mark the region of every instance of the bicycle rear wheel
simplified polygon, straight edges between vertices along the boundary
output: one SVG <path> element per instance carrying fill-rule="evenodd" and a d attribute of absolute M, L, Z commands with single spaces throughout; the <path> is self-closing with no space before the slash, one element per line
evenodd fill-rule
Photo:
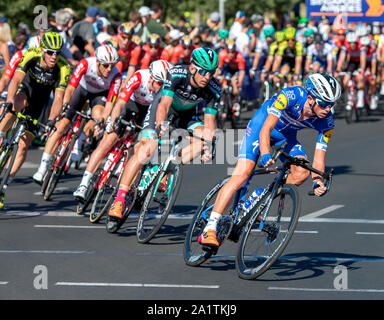
<path fill-rule="evenodd" d="M 264 205 L 266 201 L 261 201 L 261 204 L 254 209 L 254 213 L 246 224 L 245 229 L 241 236 L 236 258 L 236 269 L 240 278 L 250 280 L 258 277 L 268 270 L 285 249 L 293 234 L 297 224 L 300 212 L 300 201 L 297 187 L 294 185 L 284 185 L 278 192 L 272 201 L 262 226 L 260 218 L 264 213 L 265 208 L 262 208 L 261 212 L 257 215 L 257 209 Z"/>
<path fill-rule="evenodd" d="M 174 169 L 170 172 L 166 174 L 159 174 L 153 182 L 141 208 L 136 233 L 138 243 L 147 243 L 155 236 L 165 222 L 177 198 L 178 193 L 180 189 L 182 177 L 182 169 L 181 165 L 175 165 Z M 163 183 L 163 187 L 159 186 Z"/>
<path fill-rule="evenodd" d="M 229 176 L 217 184 L 210 190 L 193 217 L 188 229 L 184 244 L 184 248 L 183 253 L 185 263 L 189 266 L 199 266 L 211 257 L 211 256 L 216 253 L 212 250 L 206 250 L 199 244 L 198 239 L 202 233 L 207 223 L 208 219 L 210 215 L 216 199 L 218 192 L 229 179 Z"/>

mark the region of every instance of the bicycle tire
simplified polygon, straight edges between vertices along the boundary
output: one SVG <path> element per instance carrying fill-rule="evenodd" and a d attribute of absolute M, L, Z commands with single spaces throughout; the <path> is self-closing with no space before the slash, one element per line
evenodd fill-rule
<path fill-rule="evenodd" d="M 208 215 L 205 215 L 208 208 L 213 207 L 214 202 L 218 193 L 230 177 L 227 177 L 221 181 L 214 186 L 207 194 L 200 206 L 195 213 L 189 225 L 184 243 L 183 255 L 185 263 L 189 266 L 196 267 L 200 265 L 210 258 L 214 253 L 214 251 L 205 251 L 202 246 L 198 242 L 198 238 L 203 231 L 206 225 L 208 219 Z"/>
<path fill-rule="evenodd" d="M 71 154 L 72 149 L 75 142 L 75 136 L 72 136 L 69 142 L 65 147 L 65 150 L 58 160 L 56 166 L 51 168 L 49 179 L 47 185 L 45 186 L 43 196 L 44 200 L 48 201 L 52 195 L 60 179 L 64 172 L 66 165 Z M 53 158 L 52 166 L 54 165 L 56 157 L 56 153 L 59 153 L 63 145 L 66 141 L 66 139 L 63 139 L 62 143 L 57 149 Z"/>
<path fill-rule="evenodd" d="M 91 223 L 97 223 L 106 212 L 106 211 L 111 205 L 113 200 L 113 196 L 118 185 L 120 180 L 115 175 L 111 174 L 107 181 L 102 187 L 98 189 L 92 204 L 89 217 Z M 117 182 L 113 182 L 114 179 Z"/>
<path fill-rule="evenodd" d="M 114 221 L 110 219 L 109 215 L 107 216 L 106 231 L 112 234 L 117 232 L 125 222 L 126 220 L 138 201 L 142 201 L 138 194 L 138 187 L 141 181 L 144 172 L 147 166 L 145 164 L 135 179 L 130 189 L 127 194 L 127 197 L 132 197 L 131 202 L 132 200 L 132 206 L 124 208 L 123 217 L 120 221 Z M 112 200 L 115 198 L 120 184 L 121 176 L 120 179 L 116 186 L 116 187 L 112 195 Z M 112 204 L 114 202 L 112 201 L 107 208 L 109 210 Z M 144 195 L 141 197 L 145 197 L 147 191 L 144 191 Z"/>
<path fill-rule="evenodd" d="M 164 175 L 160 174 L 154 180 L 146 196 L 140 211 L 136 232 L 136 237 L 138 242 L 143 244 L 148 242 L 156 235 L 167 219 L 176 200 L 180 189 L 182 178 L 182 166 L 178 163 L 172 171 L 168 173 L 166 178 L 168 186 L 167 191 L 158 193 L 159 184 Z M 163 208 L 162 211 L 156 203 L 164 202 L 160 199 L 156 198 L 159 194 L 165 199 L 166 197 L 166 204 L 162 203 Z M 154 207 L 151 211 L 150 207 L 153 199 Z M 161 210 L 158 214 L 153 211 L 158 211 Z M 148 225 L 147 222 L 155 222 Z M 158 220 L 155 218 L 159 216 Z"/>
<path fill-rule="evenodd" d="M 266 272 L 281 255 L 288 244 L 294 232 L 300 215 L 301 205 L 298 189 L 296 185 L 287 184 L 280 188 L 272 201 L 271 206 L 267 208 L 268 212 L 264 221 L 264 225 L 260 231 L 260 223 L 257 218 L 264 213 L 265 207 L 258 213 L 260 206 L 264 205 L 269 193 L 263 197 L 259 205 L 254 208 L 252 215 L 246 224 L 244 231 L 241 235 L 236 257 L 236 269 L 239 277 L 248 280 L 256 279 Z M 282 224 L 287 222 L 286 229 L 281 229 Z M 281 216 L 287 211 L 287 216 Z M 276 209 L 276 218 L 274 213 Z"/>
<path fill-rule="evenodd" d="M 11 170 L 15 160 L 18 149 L 18 145 L 10 145 L 10 146 L 6 153 L 4 161 L 2 161 L 2 172 L 0 180 L 0 191 L 3 190 L 4 185 L 7 183 Z M 4 167 L 6 167 L 5 171 L 3 171 Z M 7 163 L 8 165 L 6 168 Z"/>

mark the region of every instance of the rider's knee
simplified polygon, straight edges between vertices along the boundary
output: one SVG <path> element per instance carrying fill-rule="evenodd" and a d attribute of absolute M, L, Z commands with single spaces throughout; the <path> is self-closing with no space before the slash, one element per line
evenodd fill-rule
<path fill-rule="evenodd" d="M 290 182 L 297 185 L 300 185 L 306 181 L 306 180 L 309 176 L 309 171 L 305 169 L 300 167 L 297 167 L 293 170 L 291 170 L 291 177 Z"/>

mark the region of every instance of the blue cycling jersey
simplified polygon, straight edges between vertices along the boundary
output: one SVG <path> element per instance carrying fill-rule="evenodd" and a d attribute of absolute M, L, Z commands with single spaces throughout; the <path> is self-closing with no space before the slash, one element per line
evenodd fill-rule
<path fill-rule="evenodd" d="M 268 115 L 272 114 L 280 118 L 271 133 L 271 144 L 274 145 L 286 140 L 288 144 L 285 150 L 293 156 L 302 155 L 307 157 L 303 147 L 297 140 L 297 131 L 308 128 L 318 131 L 318 135 L 316 143 L 316 149 L 327 150 L 328 143 L 334 128 L 334 120 L 331 112 L 324 118 L 311 117 L 305 120 L 298 120 L 301 116 L 308 95 L 304 88 L 297 86 L 292 86 L 284 89 L 263 104 L 261 108 L 257 111 L 248 124 L 242 143 L 239 154 L 239 158 L 245 158 L 257 162 L 259 151 L 259 133 Z"/>

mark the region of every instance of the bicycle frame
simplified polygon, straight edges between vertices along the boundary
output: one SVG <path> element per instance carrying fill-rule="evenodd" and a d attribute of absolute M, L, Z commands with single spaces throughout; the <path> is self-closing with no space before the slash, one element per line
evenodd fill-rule
<path fill-rule="evenodd" d="M 97 189 L 101 188 L 108 180 L 114 169 L 118 163 L 122 154 L 127 153 L 127 152 L 132 145 L 135 137 L 134 133 L 130 133 L 129 135 L 121 138 L 115 143 L 113 147 L 111 152 L 108 154 L 113 154 L 113 159 L 110 164 L 106 167 L 102 169 L 101 177 L 100 178 L 96 186 Z M 126 156 L 123 161 L 123 167 L 124 167 L 127 159 Z M 123 171 L 121 171 L 119 175 L 121 175 Z"/>

